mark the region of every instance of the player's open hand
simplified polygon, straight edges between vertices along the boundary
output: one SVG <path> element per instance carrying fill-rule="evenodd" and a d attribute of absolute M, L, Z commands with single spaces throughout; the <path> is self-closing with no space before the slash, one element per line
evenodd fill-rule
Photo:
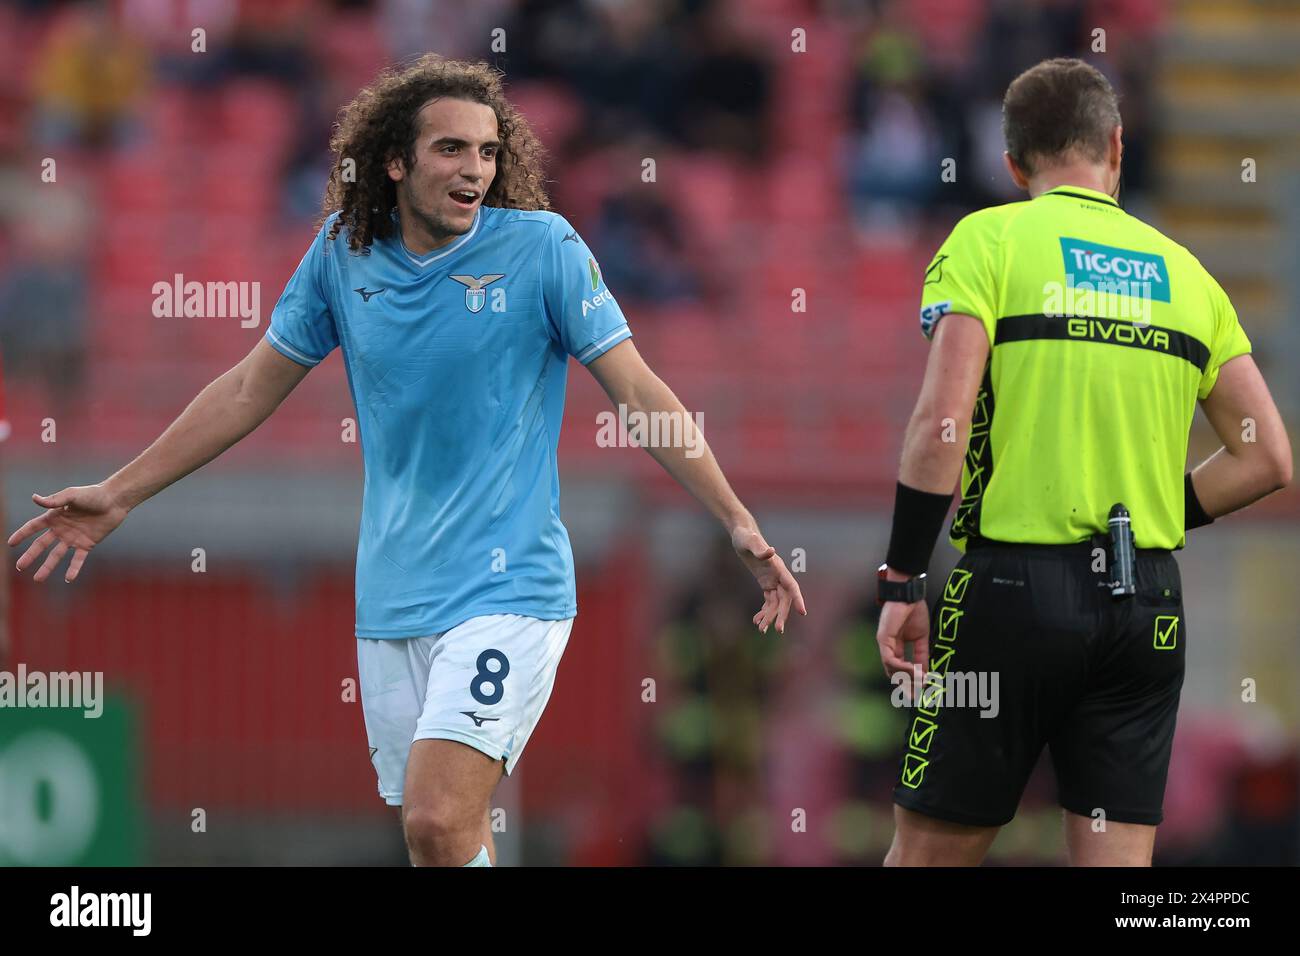
<path fill-rule="evenodd" d="M 764 634 L 774 621 L 778 633 L 784 633 L 786 619 L 792 607 L 804 616 L 807 612 L 799 586 L 774 548 L 768 545 L 759 532 L 752 528 L 739 527 L 732 532 L 732 542 L 734 549 L 763 589 L 764 604 L 752 620 Z"/>
<path fill-rule="evenodd" d="M 895 674 L 902 672 L 912 675 L 912 685 L 904 685 L 910 700 L 928 666 L 928 651 L 930 624 L 928 607 L 923 600 L 911 604 L 889 601 L 883 605 L 877 631 L 877 640 L 885 674 L 893 680 Z M 913 657 L 910 662 L 904 657 L 906 644 L 913 644 Z"/>
<path fill-rule="evenodd" d="M 89 552 L 125 519 L 128 509 L 115 501 L 102 485 L 66 488 L 51 496 L 32 494 L 32 501 L 48 510 L 24 524 L 8 538 L 8 544 L 12 548 L 35 534 L 35 539 L 17 563 L 17 570 L 24 571 L 37 561 L 50 545 L 54 547 L 34 575 L 34 581 L 42 582 L 53 572 L 70 549 L 74 554 L 65 576 L 65 581 L 70 583 L 75 580 Z"/>

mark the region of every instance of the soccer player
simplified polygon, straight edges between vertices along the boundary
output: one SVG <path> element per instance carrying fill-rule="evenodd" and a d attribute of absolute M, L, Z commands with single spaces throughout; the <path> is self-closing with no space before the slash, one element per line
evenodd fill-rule
<path fill-rule="evenodd" d="M 54 546 L 34 577 L 44 581 L 71 549 L 67 580 L 75 580 L 88 553 L 140 503 L 223 452 L 265 420 L 303 377 L 337 347 L 341 348 L 362 439 L 365 478 L 356 572 L 356 635 L 365 722 L 381 797 L 400 812 L 413 865 L 492 865 L 489 800 L 501 776 L 513 769 L 545 708 L 577 609 L 572 552 L 559 512 L 557 450 L 569 356 L 587 367 L 618 406 L 678 423 L 680 442 L 649 447 L 649 453 L 714 515 L 764 592 L 754 624 L 783 633 L 790 610 L 806 613 L 799 586 L 730 487 L 682 404 L 639 356 L 620 306 L 606 287 L 593 254 L 566 219 L 548 210 L 538 143 L 488 65 L 430 57 L 382 75 L 343 111 L 332 145 L 337 157 L 325 195 L 326 220 L 279 299 L 264 339 L 239 364 L 209 385 L 147 451 L 103 483 L 32 497 L 46 511 L 17 530 L 9 544 L 39 535 L 17 564 L 24 571 Z"/>
<path fill-rule="evenodd" d="M 1007 169 L 1029 200 L 982 210 L 960 220 L 924 275 L 920 325 L 932 345 L 919 398 L 905 435 L 891 539 L 880 577 L 879 649 L 887 673 L 915 683 L 899 782 L 894 791 L 896 832 L 885 862 L 891 865 L 978 865 L 1000 828 L 1014 817 L 1026 782 L 1045 745 L 1051 749 L 1070 862 L 1076 865 L 1149 865 L 1162 805 L 1189 636 L 1174 551 L 1185 544 L 1185 533 L 1286 486 L 1293 473 L 1288 437 L 1227 295 L 1188 251 L 1117 206 L 1123 135 L 1116 97 L 1102 73 L 1077 59 L 1043 61 L 1014 80 L 1003 101 Z M 961 496 L 949 535 L 963 555 L 938 594 L 933 625 L 924 599 L 924 574 L 960 473 Z M 1109 548 L 1108 519 L 1119 502 L 1131 514 L 1135 593 L 1115 596 L 1122 548 Z M 1189 429 L 1198 400 L 1224 447 L 1185 476 Z M 995 699 L 976 694 L 977 706 L 953 706 L 975 686 L 996 690 Z M 1242 429 L 1246 418 L 1255 421 L 1254 442 Z"/>

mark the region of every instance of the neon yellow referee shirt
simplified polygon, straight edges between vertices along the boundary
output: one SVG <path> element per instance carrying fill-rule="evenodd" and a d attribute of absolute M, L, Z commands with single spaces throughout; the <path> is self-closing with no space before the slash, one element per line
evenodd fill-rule
<path fill-rule="evenodd" d="M 1197 400 L 1210 394 L 1223 363 L 1252 349 L 1226 293 L 1188 250 L 1124 211 L 1104 192 L 1064 185 L 1030 200 L 980 210 L 960 220 L 927 269 L 922 294 L 921 325 L 927 339 L 945 314 L 962 312 L 982 320 L 992 348 L 976 403 L 961 483 L 962 497 L 949 533 L 961 552 L 972 536 L 1013 543 L 1069 544 L 1106 530 L 1110 506 L 1122 501 L 1130 510 L 1136 547 L 1174 549 L 1184 544 L 1183 478 L 1187 462 L 1188 438 Z"/>

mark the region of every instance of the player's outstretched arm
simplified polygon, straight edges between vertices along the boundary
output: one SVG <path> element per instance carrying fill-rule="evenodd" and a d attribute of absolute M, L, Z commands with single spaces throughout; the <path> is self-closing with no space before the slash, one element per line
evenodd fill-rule
<path fill-rule="evenodd" d="M 1224 447 L 1192 471 L 1194 493 L 1209 520 L 1244 507 L 1289 484 L 1293 474 L 1292 450 L 1285 426 L 1253 358 L 1247 353 L 1231 359 L 1222 366 L 1213 388 L 1200 404 Z"/>
<path fill-rule="evenodd" d="M 662 467 L 712 513 L 729 533 L 734 549 L 759 583 L 764 593 L 764 604 L 752 620 L 764 633 L 774 622 L 778 633 L 783 633 L 790 608 L 806 616 L 807 610 L 797 583 L 774 548 L 767 544 L 754 519 L 731 489 L 695 422 L 674 394 L 645 363 L 630 340 L 625 340 L 587 365 L 616 406 L 624 407 L 630 417 L 634 412 L 649 416 L 667 414 L 661 421 L 680 423 L 680 444 L 653 443 L 646 448 Z"/>
<path fill-rule="evenodd" d="M 208 385 L 150 447 L 125 467 L 100 484 L 66 488 L 52 495 L 32 494 L 33 502 L 47 510 L 25 523 L 7 539 L 10 548 L 35 535 L 35 539 L 16 564 L 20 572 L 34 564 L 49 547 L 54 546 L 33 577 L 38 582 L 46 580 L 70 549 L 74 553 L 64 580 L 74 581 L 89 552 L 122 522 L 131 509 L 213 459 L 247 435 L 267 418 L 308 372 L 309 368 L 287 359 L 262 339 L 241 362 Z"/>

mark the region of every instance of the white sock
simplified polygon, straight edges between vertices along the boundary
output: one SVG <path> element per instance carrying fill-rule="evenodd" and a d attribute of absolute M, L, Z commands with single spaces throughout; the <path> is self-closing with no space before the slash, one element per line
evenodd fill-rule
<path fill-rule="evenodd" d="M 485 845 L 481 845 L 480 851 L 474 858 L 464 865 L 466 867 L 492 867 L 487 849 Z"/>

